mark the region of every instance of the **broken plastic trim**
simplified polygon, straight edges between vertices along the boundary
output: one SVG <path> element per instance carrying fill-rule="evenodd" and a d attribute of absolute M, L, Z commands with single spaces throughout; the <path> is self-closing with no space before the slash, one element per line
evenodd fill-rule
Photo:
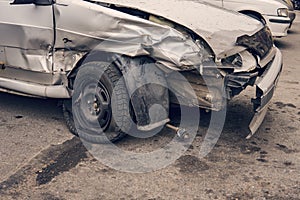
<path fill-rule="evenodd" d="M 273 38 L 270 31 L 268 27 L 264 27 L 263 29 L 251 36 L 245 35 L 238 37 L 236 44 L 239 45 L 244 46 L 249 48 L 256 54 L 260 56 L 260 58 L 264 58 L 269 52 L 273 46 Z"/>
<path fill-rule="evenodd" d="M 269 66 L 261 76 L 261 78 L 257 80 L 256 87 L 257 90 L 256 95 L 257 95 L 255 99 L 252 99 L 252 103 L 254 104 L 255 114 L 249 126 L 249 128 L 251 132 L 247 137 L 247 139 L 249 139 L 253 136 L 260 126 L 266 114 L 269 103 L 274 93 L 275 88 L 277 85 L 279 78 L 279 76 L 282 70 L 282 64 L 278 66 L 278 63 L 282 63 L 282 56 L 279 50 L 277 49 L 276 55 L 273 61 L 270 66 Z"/>
<path fill-rule="evenodd" d="M 261 110 L 259 111 L 261 112 L 255 113 L 255 114 L 251 121 L 249 125 L 250 132 L 246 138 L 247 139 L 249 139 L 255 134 L 262 123 L 264 119 L 268 109 L 267 110 L 268 106 L 267 105 Z"/>
<path fill-rule="evenodd" d="M 257 72 L 242 73 L 238 73 L 230 74 L 226 75 L 225 79 L 225 83 L 228 96 L 229 99 L 237 95 L 245 89 L 248 85 L 253 86 L 259 73 L 256 71 Z"/>

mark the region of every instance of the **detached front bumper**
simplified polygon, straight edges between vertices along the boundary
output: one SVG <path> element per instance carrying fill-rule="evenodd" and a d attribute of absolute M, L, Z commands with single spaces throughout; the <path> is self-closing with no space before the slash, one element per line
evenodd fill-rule
<path fill-rule="evenodd" d="M 273 96 L 280 74 L 282 70 L 282 55 L 280 51 L 276 48 L 276 53 L 274 59 L 267 65 L 265 70 L 261 76 L 257 79 L 255 83 L 256 89 L 256 96 L 252 101 L 254 108 L 255 114 L 249 126 L 249 128 L 251 132 L 247 137 L 248 140 L 257 130 L 261 124 L 262 123 L 267 111 L 267 108 L 271 99 Z"/>

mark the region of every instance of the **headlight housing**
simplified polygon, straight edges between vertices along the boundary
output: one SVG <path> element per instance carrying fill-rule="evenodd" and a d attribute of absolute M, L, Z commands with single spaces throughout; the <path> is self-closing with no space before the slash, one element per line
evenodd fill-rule
<path fill-rule="evenodd" d="M 260 57 L 260 59 L 263 59 L 269 52 L 273 46 L 273 38 L 270 30 L 266 25 L 265 27 L 253 35 L 251 36 L 245 35 L 238 37 L 237 41 L 237 45 L 243 46 L 246 47 L 252 51 L 252 52 Z"/>
<path fill-rule="evenodd" d="M 288 17 L 288 9 L 286 8 L 279 8 L 277 11 L 278 16 L 287 17 Z"/>
<path fill-rule="evenodd" d="M 234 72 L 249 72 L 257 68 L 257 61 L 255 57 L 249 52 L 246 50 L 244 50 L 244 51 L 226 58 L 222 59 L 222 64 L 225 66 L 231 65 L 234 69 Z"/>

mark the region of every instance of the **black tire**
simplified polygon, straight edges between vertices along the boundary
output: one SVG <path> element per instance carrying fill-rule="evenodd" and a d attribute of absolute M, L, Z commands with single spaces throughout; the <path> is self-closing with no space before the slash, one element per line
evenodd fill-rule
<path fill-rule="evenodd" d="M 123 133 L 130 129 L 131 124 L 131 120 L 129 112 L 129 99 L 124 79 L 120 79 L 122 75 L 120 71 L 113 65 L 105 62 L 92 62 L 82 65 L 80 68 L 75 79 L 74 86 L 74 91 L 70 110 L 70 101 L 65 101 L 63 105 L 64 116 L 68 127 L 73 134 L 78 135 L 85 140 L 92 143 L 101 143 L 114 142 L 122 138 L 127 134 Z M 117 112 L 112 113 L 112 107 L 116 105 Z M 113 106 L 111 100 L 114 93 L 114 104 Z"/>
<path fill-rule="evenodd" d="M 63 115 L 66 122 L 66 124 L 70 132 L 76 136 L 78 136 L 78 135 L 75 125 L 72 112 L 72 100 L 64 100 L 62 105 Z"/>

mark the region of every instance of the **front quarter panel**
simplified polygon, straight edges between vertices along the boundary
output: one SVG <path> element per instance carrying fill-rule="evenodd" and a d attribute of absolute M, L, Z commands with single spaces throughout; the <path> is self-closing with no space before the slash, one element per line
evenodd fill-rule
<path fill-rule="evenodd" d="M 202 61 L 199 55 L 200 49 L 189 35 L 185 35 L 171 27 L 162 25 L 140 18 L 89 2 L 83 1 L 61 0 L 55 6 L 56 29 L 55 60 L 58 61 L 57 56 L 70 54 L 55 63 L 55 68 L 59 68 L 59 66 L 65 66 L 65 71 L 71 71 L 78 58 L 93 51 L 110 52 L 118 54 L 125 55 L 132 57 L 139 56 L 148 56 L 158 61 L 164 61 L 164 64 L 176 70 L 182 69 L 188 66 L 199 65 Z"/>

